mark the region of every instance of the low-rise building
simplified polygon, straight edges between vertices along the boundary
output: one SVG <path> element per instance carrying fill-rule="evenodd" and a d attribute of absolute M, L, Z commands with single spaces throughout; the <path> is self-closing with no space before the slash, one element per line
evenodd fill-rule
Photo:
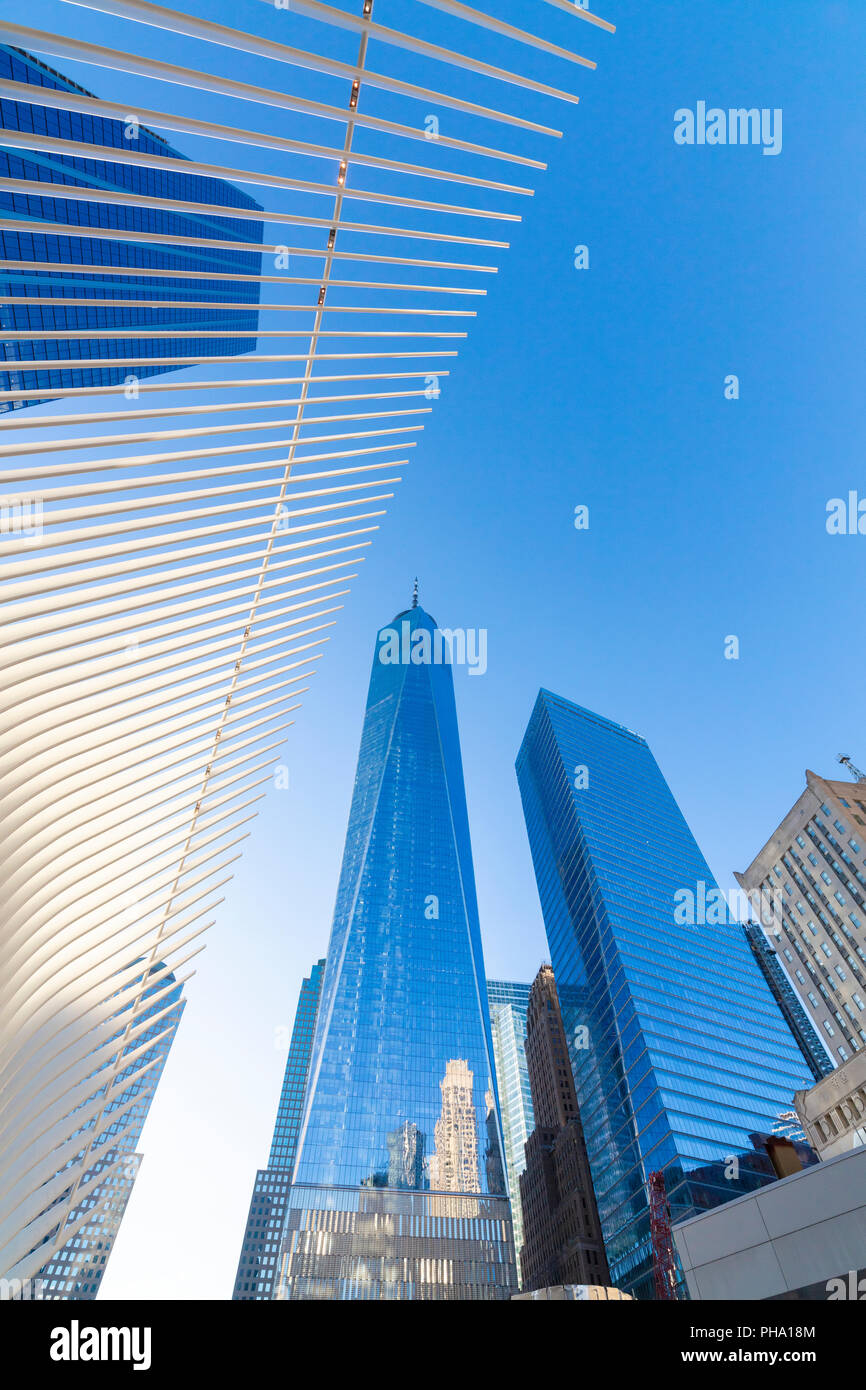
<path fill-rule="evenodd" d="M 835 1157 L 866 1143 L 866 1052 L 861 1052 L 810 1089 L 796 1091 L 794 1099 L 797 1112 L 807 1139 L 822 1160 Z"/>

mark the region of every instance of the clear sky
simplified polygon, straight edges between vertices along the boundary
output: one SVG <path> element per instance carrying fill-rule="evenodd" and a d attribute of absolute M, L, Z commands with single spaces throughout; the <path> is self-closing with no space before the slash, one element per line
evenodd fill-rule
<path fill-rule="evenodd" d="M 596 9 L 619 26 L 614 37 L 578 25 L 580 45 L 600 66 L 573 78 L 581 105 L 555 109 L 566 139 L 544 146 L 550 162 L 496 277 L 358 580 L 285 751 L 290 789 L 270 791 L 188 992 L 188 1005 L 143 1136 L 144 1163 L 103 1286 L 103 1297 L 229 1297 L 255 1170 L 266 1162 L 285 1056 L 274 1041 L 291 1021 L 301 978 L 326 949 L 376 629 L 408 604 L 416 573 L 423 604 L 443 626 L 488 630 L 488 672 L 479 678 L 455 672 L 487 975 L 529 981 L 547 950 L 512 765 L 539 685 L 561 693 L 645 735 L 722 886 L 749 862 L 802 790 L 804 768 L 834 777 L 840 751 L 866 765 L 863 593 L 866 537 L 826 534 L 827 499 L 866 489 L 863 446 L 863 134 L 861 90 L 866 8 L 857 0 L 601 0 Z M 782 109 L 782 153 L 769 158 L 757 147 L 676 145 L 674 111 L 697 105 Z M 268 14 L 253 0 L 184 1 L 187 9 L 264 33 Z M 48 59 L 107 98 L 129 89 L 130 79 Z M 58 0 L 33 0 L 25 21 L 46 29 L 72 21 Z M 82 36 L 106 44 L 121 27 L 84 10 L 71 12 Z M 411 0 L 392 0 L 379 17 L 397 27 Z M 523 19 L 534 6 L 511 1 L 500 13 Z M 574 246 L 589 247 L 589 269 L 574 269 Z M 574 529 L 576 505 L 589 506 L 589 530 Z M 739 400 L 724 398 L 727 375 L 739 376 Z M 725 638 L 739 637 L 739 660 L 724 659 Z M 230 55 L 232 75 L 247 77 L 244 55 Z"/>

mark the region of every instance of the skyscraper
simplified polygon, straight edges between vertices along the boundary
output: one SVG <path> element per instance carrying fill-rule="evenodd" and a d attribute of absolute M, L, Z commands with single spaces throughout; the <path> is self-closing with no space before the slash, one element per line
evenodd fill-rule
<path fill-rule="evenodd" d="M 787 963 L 785 972 L 838 1066 L 866 1045 L 866 782 L 830 781 L 807 769 L 805 790 L 747 869 L 735 875 L 742 888 L 750 895 L 766 935 Z"/>
<path fill-rule="evenodd" d="M 292 1299 L 484 1299 L 508 1297 L 515 1285 L 510 1214 L 503 1162 L 486 991 L 448 641 L 428 614 L 414 604 L 377 635 L 362 738 L 286 1226 L 280 1295 Z"/>
<path fill-rule="evenodd" d="M 526 1057 L 536 1125 L 527 1142 L 525 1169 L 520 1178 L 525 1241 L 521 1261 L 521 1287 L 530 1290 L 565 1285 L 609 1285 L 610 1281 L 557 989 L 550 965 L 542 965 L 532 985 L 527 1014 Z"/>
<path fill-rule="evenodd" d="M 235 1301 L 267 1301 L 273 1297 L 281 1235 L 287 1208 L 287 1198 L 293 1170 L 325 961 L 319 959 L 301 984 L 267 1169 L 257 1171 L 232 1297 Z"/>
<path fill-rule="evenodd" d="M 418 88 L 405 82 L 403 49 L 384 46 L 372 81 L 386 83 L 392 122 L 366 114 L 369 12 L 344 18 L 360 35 L 360 64 L 335 66 L 346 39 L 334 34 L 327 5 L 316 18 L 282 13 L 274 41 L 222 26 L 229 47 L 213 44 L 214 26 L 160 5 L 112 5 L 111 48 L 86 41 L 75 6 L 51 6 L 57 34 L 16 25 L 5 34 L 32 51 L 106 72 L 104 101 L 18 51 L 29 71 L 0 79 L 12 209 L 0 219 L 10 237 L 2 270 L 21 274 L 16 290 L 46 272 L 62 295 L 17 294 L 14 309 L 63 310 L 82 288 L 134 310 L 120 288 L 144 280 L 147 316 L 163 283 L 169 312 L 190 315 L 178 327 L 40 322 L 35 328 L 2 324 L 2 342 L 61 344 L 59 357 L 0 360 L 3 404 L 77 392 L 112 393 L 128 367 L 189 366 L 196 356 L 156 350 L 170 332 L 183 350 L 204 339 L 202 380 L 128 382 L 129 394 L 154 392 L 156 408 L 98 410 L 101 446 L 222 435 L 214 446 L 149 453 L 142 473 L 135 453 L 95 463 L 81 417 L 22 410 L 6 426 L 51 435 L 14 446 L 19 455 L 72 451 L 70 463 L 9 470 L 7 483 L 63 478 L 62 485 L 6 498 L 0 510 L 9 630 L 1 658 L 0 789 L 4 818 L 0 962 L 0 1130 L 15 1121 L 33 1086 L 54 1109 L 66 1143 L 86 1121 L 66 1083 L 71 1047 L 78 1065 L 89 1046 L 89 1005 L 105 1009 L 112 986 L 105 973 L 122 929 L 135 930 L 140 951 L 186 950 L 187 910 L 203 918 L 237 843 L 229 840 L 262 757 L 271 753 L 331 626 L 331 580 L 342 579 L 390 496 L 381 454 L 399 468 L 421 425 L 399 425 L 381 402 L 408 395 L 438 397 L 442 361 L 455 356 L 439 318 L 473 316 L 466 296 L 483 294 L 502 229 L 502 200 L 531 190 L 494 181 L 495 207 L 478 206 L 490 155 L 526 170 L 528 133 L 550 139 L 553 127 L 518 117 L 519 137 L 511 141 L 515 117 L 486 103 L 485 43 L 475 12 L 464 6 L 454 47 L 436 53 L 485 102 L 484 117 L 501 127 L 495 146 L 477 145 L 466 97 L 436 96 L 470 125 L 430 143 L 419 165 Z M 31 1221 L 57 1132 L 34 1134 L 13 1160 L 0 1151 L 0 1227 L 32 1256 L 14 1277 L 32 1277 L 49 1255 Z M 236 283 L 273 285 L 269 339 L 291 338 L 301 350 L 255 354 L 251 379 L 244 362 L 212 375 L 209 354 L 225 339 L 244 350 L 254 329 L 218 316 L 253 317 L 253 297 L 225 290 Z M 287 419 L 243 423 L 240 433 L 286 427 L 286 436 L 261 446 L 227 443 L 239 420 L 216 426 L 209 415 L 247 409 L 234 395 L 256 385 L 299 385 L 299 395 L 249 402 L 258 411 L 297 407 Z M 560 62 L 550 38 L 510 28 L 516 64 L 496 72 L 512 94 L 530 90 L 572 104 L 575 95 L 536 80 L 540 49 Z M 267 207 L 173 195 L 165 175 L 254 184 Z M 301 116 L 283 64 L 309 42 L 320 49 Z M 135 895 L 163 823 L 160 898 L 139 913 Z M 424 202 L 422 226 L 406 226 L 405 208 L 419 175 L 442 186 Z M 220 163 L 183 162 L 150 131 L 194 136 L 195 153 Z M 48 110 L 47 133 L 16 125 L 5 103 Z M 163 414 L 168 389 L 181 393 L 170 430 L 138 429 L 137 422 Z M 131 345 L 129 357 L 81 358 L 93 337 Z M 237 255 L 271 259 L 259 279 L 240 272 Z M 262 377 L 258 369 L 269 362 L 297 362 L 297 376 Z M 323 416 L 319 406 L 369 400 L 371 410 Z M 425 15 L 398 42 L 424 52 Z M 264 221 L 294 245 L 261 244 L 258 224 Z M 387 382 L 330 398 L 328 383 Z M 439 251 L 472 243 L 485 254 L 443 260 Z M 378 171 L 367 190 L 354 184 L 357 160 Z M 227 74 L 233 63 L 257 71 L 255 88 Z M 138 258 L 141 246 L 172 257 L 172 269 Z M 357 136 L 372 128 L 381 148 L 362 156 Z M 309 491 L 314 466 L 327 458 L 327 486 Z M 471 237 L 455 229 L 455 212 L 473 218 Z M 191 456 L 215 461 L 193 470 L 174 466 Z M 177 298 L 178 280 L 209 289 Z M 180 60 L 168 85 L 162 52 Z M 80 370 L 103 384 L 73 386 Z M 18 179 L 26 153 L 35 176 Z M 358 222 L 357 197 L 374 208 Z M 445 146 L 466 154 L 454 169 Z M 63 1035 L 53 1025 L 61 1008 L 68 1023 Z M 118 188 L 114 165 L 132 189 Z"/>
<path fill-rule="evenodd" d="M 34 1285 L 39 1297 L 46 1300 L 95 1300 L 143 1157 L 136 1152 L 150 1105 L 183 1011 L 182 991 L 173 973 L 157 962 L 143 973 L 139 972 L 116 996 L 120 1003 L 111 1021 L 112 1035 L 103 1047 L 94 1049 L 93 1057 L 101 1062 L 87 1079 L 104 1099 L 104 1122 L 98 1131 L 91 1121 L 77 1134 L 78 1151 L 46 1189 L 49 1193 L 68 1172 L 67 1184 L 46 1210 L 46 1219 L 50 1221 L 53 1206 L 63 1213 L 70 1238 L 57 1250 L 54 1228 L 44 1237 L 47 1244 L 56 1251 L 35 1276 Z M 130 1021 L 133 997 L 141 990 L 144 1006 L 133 1030 Z M 83 1158 L 84 1172 L 78 1173 Z"/>
<path fill-rule="evenodd" d="M 529 984 L 488 979 L 487 984 L 496 1074 L 501 1113 L 507 1177 L 510 1195 L 516 1257 L 519 1270 L 520 1252 L 523 1242 L 523 1227 L 519 1180 L 525 1166 L 525 1144 L 534 1127 L 532 1100 L 525 1051 L 526 1023 L 530 989 Z"/>
<path fill-rule="evenodd" d="M 21 86 L 3 91 L 0 176 L 22 183 L 0 193 L 5 225 L 0 225 L 0 255 L 4 262 L 0 284 L 0 361 L 17 365 L 0 373 L 0 390 L 30 393 L 30 398 L 0 400 L 0 413 L 36 403 L 42 390 L 110 385 L 175 369 L 182 363 L 160 363 L 159 358 L 203 358 L 252 352 L 256 345 L 258 284 L 252 280 L 231 281 L 231 274 L 258 276 L 262 262 L 258 252 L 213 247 L 213 236 L 248 244 L 262 239 L 262 221 L 229 214 L 261 210 L 256 200 L 224 180 L 183 172 L 184 156 L 133 118 L 113 119 L 76 110 L 74 96 L 92 94 L 21 49 L 0 45 L 0 81 Z M 227 217 L 189 210 L 189 204 L 226 205 Z M 191 302 L 225 300 L 225 308 L 204 312 Z M 135 162 L 146 155 L 178 167 L 159 168 Z M 93 147 L 113 147 L 117 160 L 94 157 Z M 149 270 L 178 272 L 173 275 L 148 276 Z M 203 337 L 202 330 L 219 330 L 219 337 Z M 99 190 L 91 202 L 81 190 Z M 51 362 L 58 366 L 38 369 L 34 364 Z"/>
<path fill-rule="evenodd" d="M 819 1037 L 779 959 L 778 951 L 771 945 L 759 924 L 752 922 L 744 924 L 743 929 L 753 955 L 767 982 L 785 1018 L 816 1081 L 834 1071 L 833 1059 Z"/>
<path fill-rule="evenodd" d="M 647 1180 L 652 1171 L 663 1171 L 674 1221 L 716 1205 L 775 1177 L 770 1164 L 724 1162 L 750 1150 L 752 1132 L 771 1132 L 781 1110 L 790 1111 L 794 1090 L 808 1084 L 811 1075 L 737 924 L 701 910 L 691 921 L 678 908 L 687 897 L 700 906 L 722 895 L 643 737 L 548 691 L 540 691 L 517 760 L 519 783 L 608 1259 L 614 1284 L 641 1297 L 653 1297 Z"/>

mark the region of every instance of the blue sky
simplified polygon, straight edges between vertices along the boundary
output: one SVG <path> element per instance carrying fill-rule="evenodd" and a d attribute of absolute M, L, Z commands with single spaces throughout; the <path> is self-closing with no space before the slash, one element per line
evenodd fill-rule
<path fill-rule="evenodd" d="M 581 49 L 599 61 L 597 72 L 566 74 L 582 103 L 555 111 L 566 138 L 543 147 L 549 163 L 485 299 L 386 520 L 365 562 L 285 750 L 290 789 L 270 791 L 198 971 L 144 1137 L 145 1162 L 102 1289 L 105 1297 L 228 1297 L 256 1167 L 266 1161 L 285 1055 L 275 1048 L 275 1031 L 291 1021 L 300 980 L 327 944 L 376 629 L 407 604 L 416 573 L 423 604 L 443 626 L 488 629 L 488 670 L 482 678 L 455 672 L 487 974 L 528 981 L 547 952 L 512 764 L 539 685 L 561 693 L 645 735 L 720 883 L 730 886 L 802 790 L 805 767 L 833 777 L 839 751 L 866 765 L 862 692 L 866 683 L 862 607 L 866 536 L 828 536 L 826 501 L 866 487 L 863 456 L 862 122 L 857 120 L 866 9 L 854 0 L 607 1 L 596 8 L 619 26 L 614 37 L 578 25 Z M 754 147 L 680 147 L 673 142 L 674 111 L 704 99 L 709 106 L 783 109 L 783 150 L 773 159 Z M 87 11 L 36 0 L 26 21 L 104 43 L 131 30 Z M 252 0 L 185 5 L 190 11 L 263 32 L 271 16 Z M 136 89 L 133 80 L 48 59 L 105 97 Z M 251 82 L 259 71 L 237 54 L 229 70 Z M 391 2 L 381 21 L 395 25 L 411 4 Z M 574 507 L 590 507 L 589 530 L 574 530 Z M 573 268 L 575 245 L 589 246 L 589 270 Z M 723 659 L 728 634 L 740 638 L 740 660 Z M 739 376 L 740 399 L 724 399 L 725 376 Z M 497 11 L 525 20 L 527 8 L 514 0 Z M 432 35 L 441 19 L 432 10 L 422 21 Z M 291 133 L 285 112 L 270 127 Z"/>

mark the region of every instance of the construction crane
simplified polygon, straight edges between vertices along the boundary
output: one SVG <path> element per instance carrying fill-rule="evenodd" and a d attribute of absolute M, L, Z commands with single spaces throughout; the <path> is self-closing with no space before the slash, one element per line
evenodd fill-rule
<path fill-rule="evenodd" d="M 849 755 L 838 755 L 837 761 L 841 764 L 845 766 L 857 782 L 862 782 L 866 781 L 866 774 L 858 769 L 853 763 Z"/>
<path fill-rule="evenodd" d="M 669 1207 L 665 1189 L 664 1172 L 659 1170 L 649 1174 L 648 1181 L 650 1212 L 650 1229 L 653 1257 L 654 1283 L 654 1293 L 656 1301 L 671 1301 L 678 1300 L 675 1259 Z"/>

